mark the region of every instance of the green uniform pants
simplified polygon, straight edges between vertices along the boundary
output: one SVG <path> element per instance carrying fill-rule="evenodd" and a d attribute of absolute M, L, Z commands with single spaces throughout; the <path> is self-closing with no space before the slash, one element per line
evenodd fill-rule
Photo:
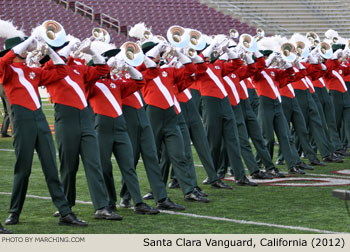
<path fill-rule="evenodd" d="M 99 144 L 101 161 L 105 183 L 109 198 L 109 204 L 114 206 L 117 200 L 115 186 L 113 176 L 113 168 L 111 160 L 112 153 L 114 154 L 121 172 L 123 180 L 125 183 L 127 188 L 121 191 L 121 197 L 124 197 L 125 191 L 129 191 L 134 202 L 134 205 L 143 202 L 136 172 L 134 168 L 134 161 L 132 147 L 126 127 L 126 123 L 123 114 L 116 118 L 109 117 L 104 115 L 96 114 L 95 119 L 95 127 Z"/>
<path fill-rule="evenodd" d="M 240 104 L 235 105 L 237 106 L 232 106 L 233 111 L 235 116 L 238 132 L 239 139 L 240 143 L 240 147 L 243 159 L 248 169 L 250 174 L 252 174 L 258 171 L 259 171 L 259 167 L 257 163 L 250 144 L 248 134 Z M 229 159 L 224 157 L 221 161 L 220 171 L 217 173 L 221 174 L 225 174 L 227 170 L 229 164 L 224 161 Z M 224 153 L 227 155 L 225 152 Z"/>
<path fill-rule="evenodd" d="M 330 94 L 334 105 L 335 111 L 335 115 L 337 128 L 340 133 L 341 127 L 343 125 L 345 133 L 346 139 L 347 137 L 348 142 L 350 142 L 350 96 L 348 92 L 341 93 L 341 92 L 334 90 L 330 90 Z"/>
<path fill-rule="evenodd" d="M 309 132 L 313 138 L 320 153 L 322 157 L 330 156 L 331 152 L 331 147 L 327 144 L 326 137 L 322 124 L 317 106 L 309 90 L 300 90 L 296 89 L 295 92 L 297 99 L 305 120 L 306 126 Z"/>
<path fill-rule="evenodd" d="M 259 98 L 255 89 L 252 89 L 248 88 L 248 92 L 250 104 L 252 109 L 256 115 L 257 117 L 258 113 L 259 103 Z"/>
<path fill-rule="evenodd" d="M 89 106 L 82 110 L 73 107 L 60 104 L 55 104 L 55 124 L 56 140 L 59 151 L 60 167 L 60 172 L 65 194 L 71 207 L 75 206 L 76 194 L 76 176 L 79 165 L 79 156 L 80 154 L 84 167 L 91 199 L 95 210 L 108 206 L 107 193 L 105 187 L 100 158 L 100 153 L 95 130 L 94 131 L 93 112 Z"/>
<path fill-rule="evenodd" d="M 154 137 L 151 126 L 147 117 L 144 107 L 138 109 L 128 106 L 123 105 L 123 112 L 127 125 L 127 129 L 131 142 L 133 150 L 134 162 L 135 170 L 141 154 L 149 183 L 154 196 L 155 201 L 158 201 L 167 198 L 167 194 L 165 185 L 162 179 L 157 153 Z M 124 182 L 121 190 L 126 186 Z"/>
<path fill-rule="evenodd" d="M 321 88 L 317 87 L 315 87 L 315 92 L 316 92 L 322 108 L 327 126 L 328 131 L 327 129 L 328 136 L 335 149 L 336 150 L 340 150 L 343 148 L 337 128 L 336 124 L 335 115 L 334 105 L 328 92 L 326 87 Z"/>
<path fill-rule="evenodd" d="M 164 141 L 165 145 L 177 179 L 184 194 L 184 195 L 193 191 L 195 185 L 193 183 L 190 172 L 190 168 L 186 161 L 184 150 L 184 144 L 182 135 L 177 123 L 177 117 L 174 106 L 171 107 L 165 110 L 151 105 L 148 105 L 146 109 L 146 113 L 149 119 L 155 139 L 159 161 L 161 156 L 161 146 Z"/>
<path fill-rule="evenodd" d="M 191 141 L 189 131 L 187 127 L 186 123 L 182 115 L 182 113 L 179 113 L 181 114 L 177 114 L 178 118 L 177 122 L 180 129 L 184 144 L 184 151 L 186 163 L 188 168 L 189 168 L 188 172 L 192 181 L 191 184 L 195 185 L 193 186 L 198 186 L 197 176 L 196 173 L 193 160 L 191 145 Z M 163 178 L 164 183 L 167 184 L 168 176 L 169 176 L 170 166 L 171 162 L 169 157 L 167 148 L 164 142 L 163 141 L 162 148 L 162 152 L 160 161 L 161 171 Z M 173 177 L 171 178 L 176 178 L 176 173 L 175 171 Z"/>
<path fill-rule="evenodd" d="M 268 97 L 264 96 L 259 96 L 260 101 L 258 115 L 258 121 L 261 127 L 264 139 L 265 139 L 267 148 L 268 148 L 271 158 L 273 157 L 274 147 L 274 132 L 276 133 L 282 153 L 286 160 L 288 169 L 289 169 L 295 166 L 300 162 L 300 158 L 296 155 L 293 152 L 290 145 L 290 137 L 289 128 L 285 117 L 283 112 L 282 105 L 277 98 L 274 100 Z"/>
<path fill-rule="evenodd" d="M 290 126 L 290 123 L 292 123 L 296 134 L 299 138 L 301 147 L 305 155 L 309 160 L 309 161 L 313 161 L 317 159 L 317 156 L 309 142 L 309 137 L 308 132 L 304 118 L 297 100 L 295 97 L 293 98 L 282 96 L 282 105 L 283 111 L 287 121 L 288 127 Z M 278 159 L 283 161 L 283 156 L 279 147 L 279 152 Z M 291 142 L 292 150 L 296 151 L 296 149 L 293 139 Z"/>
<path fill-rule="evenodd" d="M 39 158 L 48 188 L 53 202 L 58 209 L 61 215 L 64 216 L 71 212 L 71 211 L 66 198 L 64 194 L 62 185 L 59 180 L 56 159 L 55 147 L 53 141 L 51 131 L 41 108 L 33 111 L 18 105 L 12 105 L 12 115 L 14 119 L 13 130 L 13 134 L 14 140 L 13 144 L 15 149 L 16 161 L 14 169 L 14 179 L 9 213 L 13 213 L 20 214 L 22 210 L 28 186 L 29 178 L 31 172 L 34 150 L 36 150 Z"/>
<path fill-rule="evenodd" d="M 233 168 L 235 176 L 235 180 L 238 180 L 245 176 L 244 168 L 241 157 L 241 153 L 236 122 L 228 97 L 221 99 L 214 97 L 202 96 L 202 108 L 203 122 L 207 135 L 211 153 L 215 168 L 218 169 L 220 165 L 220 154 L 223 140 L 226 150 L 231 168 Z"/>
<path fill-rule="evenodd" d="M 210 151 L 208 140 L 204 129 L 203 124 L 198 111 L 196 109 L 192 99 L 185 103 L 179 102 L 182 110 L 182 114 L 184 118 L 190 135 L 190 139 L 191 139 L 196 151 L 209 179 L 209 183 L 212 183 L 218 180 L 218 177 L 216 171 Z"/>
<path fill-rule="evenodd" d="M 250 103 L 250 96 L 249 98 L 245 100 L 241 100 L 240 103 L 241 108 L 244 119 L 245 124 L 247 129 L 248 135 L 251 139 L 256 150 L 256 152 L 264 166 L 265 166 L 265 170 L 269 170 L 275 168 L 274 164 L 268 151 L 265 142 L 263 138 L 261 129 L 258 123 L 257 117 L 255 112 L 253 110 Z"/>

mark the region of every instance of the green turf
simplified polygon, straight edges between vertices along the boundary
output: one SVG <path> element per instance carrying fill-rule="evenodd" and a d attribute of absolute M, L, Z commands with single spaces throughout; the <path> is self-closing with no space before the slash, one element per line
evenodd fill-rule
<path fill-rule="evenodd" d="M 331 193 L 334 188 L 345 189 L 350 186 L 312 187 L 289 187 L 260 185 L 256 187 L 240 187 L 228 181 L 233 187 L 232 191 L 215 190 L 206 185 L 201 186 L 203 190 L 209 194 L 210 204 L 184 202 L 182 192 L 178 189 L 168 189 L 169 197 L 174 201 L 186 207 L 185 213 L 207 216 L 219 217 L 231 219 L 260 222 L 291 226 L 295 226 L 339 232 L 349 232 L 350 219 L 348 215 L 343 201 L 332 197 Z M 196 233 L 240 234 L 269 233 L 281 234 L 292 233 L 311 233 L 306 231 L 295 230 L 254 225 L 240 224 L 215 220 L 201 219 L 187 216 L 171 215 L 164 213 L 154 216 L 134 215 L 131 209 L 118 209 L 118 213 L 124 217 L 123 221 L 116 222 L 93 219 L 93 209 L 92 205 L 77 204 L 72 210 L 81 218 L 89 222 L 89 226 L 85 228 L 62 227 L 57 225 L 58 219 L 51 216 L 56 209 L 50 200 L 27 198 L 25 202 L 23 211 L 20 217 L 20 223 L 8 228 L 17 233 L 118 233 L 152 233 L 156 234 L 167 233 L 189 234 Z M 4 150 L 12 148 L 12 139 L 0 139 L 0 192 L 11 192 L 15 159 L 14 152 Z M 35 156 L 28 190 L 28 194 L 48 197 L 49 195 L 37 156 Z M 81 165 L 78 172 L 77 181 L 77 200 L 90 201 L 83 165 Z M 318 168 L 308 173 L 330 174 L 334 170 L 349 169 L 350 158 L 346 158 L 345 164 L 332 164 L 325 167 Z M 10 195 L 0 195 L 0 220 L 2 224 L 8 214 Z M 141 162 L 137 169 L 142 194 L 148 193 L 149 187 L 143 166 Z M 54 120 L 52 107 L 45 104 L 44 108 L 48 121 L 52 124 Z M 120 190 L 120 172 L 115 161 L 113 160 L 117 190 Z M 196 167 L 199 184 L 206 177 L 203 167 Z M 194 150 L 194 159 L 196 164 L 201 164 Z M 285 166 L 278 166 L 282 171 L 286 172 Z M 148 202 L 152 206 L 156 206 L 153 201 Z"/>

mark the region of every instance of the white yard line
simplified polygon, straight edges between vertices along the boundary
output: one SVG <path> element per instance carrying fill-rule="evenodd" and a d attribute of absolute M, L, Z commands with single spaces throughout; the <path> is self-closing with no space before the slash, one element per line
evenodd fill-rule
<path fill-rule="evenodd" d="M 328 234 L 339 234 L 339 232 L 337 232 L 326 230 L 310 228 L 306 227 L 296 226 L 291 226 L 269 223 L 259 222 L 234 219 L 220 217 L 201 215 L 189 213 L 161 210 L 162 213 L 180 216 L 184 216 L 194 218 L 204 219 L 217 221 L 228 222 L 244 225 L 249 225 L 262 226 L 274 228 L 288 229 L 291 230 L 305 231 L 317 233 Z M 27 194 L 26 197 L 29 198 L 46 200 L 50 200 L 51 202 L 51 197 L 47 197 Z M 92 205 L 92 202 L 88 201 L 75 200 L 77 201 L 75 202 L 79 204 Z M 8 192 L 0 192 L 0 195 L 6 195 L 10 196 L 12 194 Z"/>

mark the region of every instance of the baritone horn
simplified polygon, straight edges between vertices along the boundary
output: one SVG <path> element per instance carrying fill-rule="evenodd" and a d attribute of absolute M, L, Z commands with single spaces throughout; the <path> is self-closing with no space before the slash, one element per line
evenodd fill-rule
<path fill-rule="evenodd" d="M 189 47 L 190 47 L 197 51 L 200 51 L 204 49 L 206 45 L 205 37 L 203 35 L 200 31 L 194 29 L 190 29 L 188 30 L 189 36 Z"/>
<path fill-rule="evenodd" d="M 126 63 L 130 65 L 135 67 L 141 65 L 144 59 L 144 55 L 143 52 L 138 44 L 134 42 L 129 41 L 122 44 L 123 45 L 119 48 L 121 49 L 120 53 L 118 53 L 118 56 L 125 60 Z"/>
<path fill-rule="evenodd" d="M 63 45 L 66 41 L 66 33 L 62 25 L 59 23 L 53 20 L 46 20 L 41 26 L 41 38 L 48 44 L 54 47 L 59 47 Z"/>
<path fill-rule="evenodd" d="M 171 45 L 175 46 L 173 47 L 183 48 L 189 45 L 190 37 L 188 31 L 184 29 L 184 28 L 180 26 L 175 25 L 170 27 L 169 28 L 167 32 L 167 38 Z"/>
<path fill-rule="evenodd" d="M 305 44 L 305 43 L 301 41 L 297 41 L 295 46 L 296 50 L 296 53 L 298 57 L 307 58 L 309 54 L 309 49 Z"/>
<path fill-rule="evenodd" d="M 235 39 L 239 37 L 239 32 L 235 29 L 230 29 L 229 32 L 230 38 L 234 38 Z"/>
<path fill-rule="evenodd" d="M 258 50 L 258 47 L 257 42 L 255 38 L 248 34 L 242 34 L 239 39 L 239 46 L 245 50 L 246 51 L 250 52 L 254 52 Z"/>
<path fill-rule="evenodd" d="M 99 41 L 107 43 L 111 42 L 110 41 L 110 36 L 107 30 L 106 30 L 102 28 L 96 27 L 92 29 L 92 33 L 93 37 L 95 37 L 96 40 Z"/>
<path fill-rule="evenodd" d="M 293 62 L 295 61 L 297 56 L 296 54 L 296 50 L 295 46 L 291 43 L 289 42 L 285 42 L 287 43 L 283 43 L 280 48 L 280 51 L 282 59 L 287 62 Z"/>
<path fill-rule="evenodd" d="M 265 32 L 262 28 L 258 27 L 256 30 L 256 35 L 254 37 L 256 41 L 258 41 L 262 39 L 264 36 L 265 38 Z"/>
<path fill-rule="evenodd" d="M 326 42 L 321 42 L 318 49 L 319 53 L 323 58 L 328 59 L 332 57 L 333 53 L 333 52 L 332 48 L 330 44 Z"/>
<path fill-rule="evenodd" d="M 320 43 L 320 39 L 318 35 L 314 32 L 307 32 L 306 36 L 314 46 L 316 46 Z"/>

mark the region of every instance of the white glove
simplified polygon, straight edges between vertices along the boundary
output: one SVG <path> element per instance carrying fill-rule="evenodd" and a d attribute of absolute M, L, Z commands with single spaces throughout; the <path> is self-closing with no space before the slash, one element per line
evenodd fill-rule
<path fill-rule="evenodd" d="M 144 59 L 144 63 L 147 68 L 153 68 L 157 67 L 157 65 L 154 61 L 149 58 L 150 57 L 145 56 Z"/>
<path fill-rule="evenodd" d="M 229 58 L 227 53 L 226 52 L 220 56 L 219 59 L 224 61 L 228 61 L 228 57 Z"/>
<path fill-rule="evenodd" d="M 333 56 L 330 58 L 333 60 L 338 59 L 342 54 L 343 49 L 342 51 L 342 49 L 338 49 L 338 50 L 334 52 Z"/>
<path fill-rule="evenodd" d="M 48 54 L 52 61 L 54 65 L 65 65 L 65 62 L 63 60 L 52 48 L 48 47 Z"/>
<path fill-rule="evenodd" d="M 176 48 L 175 50 L 175 54 L 179 61 L 184 65 L 192 62 L 192 60 L 187 56 L 182 53 L 181 53 L 179 48 Z"/>
<path fill-rule="evenodd" d="M 250 55 L 249 54 L 245 54 L 245 59 L 248 65 L 255 63 L 254 62 L 254 61 Z"/>
<path fill-rule="evenodd" d="M 196 56 L 192 58 L 192 60 L 195 64 L 199 64 L 204 62 L 203 58 L 198 55 L 196 55 Z"/>
<path fill-rule="evenodd" d="M 318 59 L 311 54 L 309 54 L 308 59 L 309 63 L 312 64 L 318 64 Z"/>
<path fill-rule="evenodd" d="M 236 59 L 238 58 L 238 54 L 235 49 L 231 48 L 226 48 L 225 52 L 226 52 L 230 60 L 231 59 Z"/>
<path fill-rule="evenodd" d="M 37 46 L 37 41 L 35 37 L 35 36 L 31 35 L 33 36 L 31 36 L 21 43 L 13 47 L 12 50 L 16 55 L 22 55 L 23 53 L 33 51 Z"/>
<path fill-rule="evenodd" d="M 253 55 L 257 58 L 263 57 L 263 54 L 258 50 L 254 52 L 253 51 Z"/>
<path fill-rule="evenodd" d="M 106 64 L 105 59 L 104 57 L 96 52 L 92 49 L 90 48 L 92 47 L 87 47 L 81 52 L 83 52 L 92 56 L 92 60 L 95 65 L 102 65 Z"/>
<path fill-rule="evenodd" d="M 327 70 L 326 64 L 325 66 L 322 62 L 321 65 L 323 71 Z"/>
<path fill-rule="evenodd" d="M 143 75 L 135 68 L 132 66 L 128 64 L 126 64 L 126 68 L 132 79 L 137 80 L 141 80 L 143 79 Z"/>
<path fill-rule="evenodd" d="M 166 42 L 162 41 L 160 42 L 146 53 L 146 56 L 149 57 L 156 58 L 161 52 L 165 50 L 167 46 Z"/>
<path fill-rule="evenodd" d="M 69 56 L 74 47 L 76 47 L 79 42 L 79 40 L 78 39 L 74 39 L 70 41 L 68 45 L 64 47 L 60 50 L 59 50 L 58 54 L 63 57 L 67 59 Z"/>
<path fill-rule="evenodd" d="M 210 44 L 203 52 L 202 50 L 202 54 L 205 58 L 210 57 L 211 54 L 216 47 L 216 45 L 217 44 L 214 43 Z"/>
<path fill-rule="evenodd" d="M 110 57 L 107 62 L 107 63 L 110 68 L 114 68 L 115 67 L 117 63 L 117 59 L 114 57 Z"/>
<path fill-rule="evenodd" d="M 266 62 L 265 62 L 267 67 L 271 65 L 272 62 L 276 56 L 276 54 L 274 51 L 273 54 L 272 52 L 266 60 Z"/>
<path fill-rule="evenodd" d="M 303 67 L 305 66 L 301 64 L 300 61 L 297 61 L 295 65 L 296 65 L 296 66 L 299 70 L 303 70 L 307 68 Z"/>
<path fill-rule="evenodd" d="M 284 66 L 286 68 L 284 69 L 288 69 L 294 66 L 289 62 L 286 62 Z"/>

